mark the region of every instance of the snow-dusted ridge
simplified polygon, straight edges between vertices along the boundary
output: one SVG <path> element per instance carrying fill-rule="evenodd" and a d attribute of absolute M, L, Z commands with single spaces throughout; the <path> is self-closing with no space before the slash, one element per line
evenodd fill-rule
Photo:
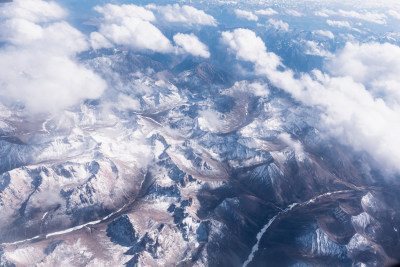
<path fill-rule="evenodd" d="M 253 260 L 255 254 L 259 249 L 259 244 L 263 236 L 270 226 L 274 223 L 276 219 L 280 218 L 282 216 L 286 215 L 292 211 L 293 209 L 298 208 L 306 207 L 311 204 L 313 204 L 317 201 L 321 201 L 326 197 L 331 197 L 340 194 L 349 193 L 354 191 L 350 190 L 339 190 L 341 191 L 337 191 L 329 192 L 316 196 L 311 199 L 299 204 L 300 203 L 293 203 L 270 219 L 268 221 L 263 227 L 257 235 L 256 238 L 257 239 L 256 243 L 252 248 L 251 252 L 248 257 L 246 261 L 244 262 L 242 266 L 245 267 Z"/>
<path fill-rule="evenodd" d="M 28 242 L 44 239 L 46 239 L 50 237 L 54 237 L 70 233 L 75 231 L 80 230 L 88 226 L 94 226 L 98 224 L 102 223 L 106 221 L 112 217 L 120 213 L 127 205 L 124 205 L 124 206 L 117 210 L 117 211 L 113 212 L 101 219 L 94 221 L 88 222 L 84 224 L 69 228 L 64 230 L 46 234 L 42 235 L 35 236 L 31 238 L 23 240 L 16 241 L 14 242 L 4 243 L 0 243 L 0 247 L 2 245 L 6 246 L 11 245 L 17 245 L 22 244 Z"/>

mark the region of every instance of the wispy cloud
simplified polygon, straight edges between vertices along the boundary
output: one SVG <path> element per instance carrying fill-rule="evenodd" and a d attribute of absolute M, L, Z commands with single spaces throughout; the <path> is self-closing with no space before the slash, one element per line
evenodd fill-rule
<path fill-rule="evenodd" d="M 290 9 L 285 11 L 286 13 L 286 14 L 293 16 L 298 17 L 304 16 L 305 15 L 300 12 L 295 10 Z"/>
<path fill-rule="evenodd" d="M 346 28 L 351 29 L 351 26 L 349 22 L 347 21 L 330 20 L 328 19 L 326 22 L 328 25 L 336 27 Z"/>
<path fill-rule="evenodd" d="M 287 31 L 285 32 L 289 31 L 289 24 L 281 20 L 269 19 L 268 22 L 270 24 L 276 29 L 278 30 Z"/>
<path fill-rule="evenodd" d="M 273 85 L 286 91 L 299 101 L 308 106 L 313 107 L 321 112 L 321 128 L 344 144 L 353 146 L 354 149 L 368 152 L 382 168 L 388 171 L 400 172 L 399 162 L 400 158 L 400 142 L 398 137 L 400 133 L 400 108 L 399 95 L 392 89 L 398 87 L 398 75 L 392 75 L 399 72 L 400 64 L 399 57 L 400 47 L 394 45 L 373 43 L 361 45 L 348 43 L 345 48 L 331 59 L 330 64 L 332 70 L 330 74 L 315 70 L 310 74 L 301 74 L 299 78 L 295 78 L 294 72 L 290 69 L 278 70 L 278 66 L 283 66 L 279 58 L 273 53 L 267 52 L 264 42 L 252 31 L 245 29 L 237 29 L 222 33 L 222 42 L 228 46 L 228 50 L 235 54 L 237 59 L 252 62 L 257 73 L 267 78 Z M 378 59 L 380 64 L 375 64 Z"/>
<path fill-rule="evenodd" d="M 317 16 L 326 17 L 330 17 L 334 16 L 338 17 L 351 18 L 355 19 L 362 20 L 378 24 L 386 24 L 386 15 L 381 13 L 365 12 L 361 13 L 354 10 L 343 10 L 341 9 L 337 11 L 326 9 L 322 9 L 324 10 L 316 11 L 314 14 Z"/>
<path fill-rule="evenodd" d="M 330 39 L 334 39 L 335 36 L 334 35 L 331 31 L 327 30 L 319 30 L 311 32 L 315 35 L 323 36 L 328 38 Z"/>
<path fill-rule="evenodd" d="M 389 10 L 388 13 L 389 15 L 396 19 L 399 19 L 400 21 L 400 12 L 398 12 L 394 10 Z"/>
<path fill-rule="evenodd" d="M 306 49 L 305 54 L 312 55 L 314 55 L 324 57 L 332 57 L 332 54 L 328 51 L 324 49 L 321 45 L 314 41 L 307 41 L 306 44 Z"/>
<path fill-rule="evenodd" d="M 256 10 L 255 13 L 256 15 L 265 16 L 269 16 L 278 14 L 279 13 L 275 10 L 271 8 L 266 8 L 268 9 L 264 9 Z"/>

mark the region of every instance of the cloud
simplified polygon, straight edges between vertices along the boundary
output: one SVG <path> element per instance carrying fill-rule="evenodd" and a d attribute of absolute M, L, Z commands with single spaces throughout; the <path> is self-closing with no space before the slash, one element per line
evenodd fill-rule
<path fill-rule="evenodd" d="M 398 12 L 394 10 L 389 10 L 388 13 L 390 15 L 394 18 L 400 20 L 400 12 Z"/>
<path fill-rule="evenodd" d="M 353 11 L 340 10 L 336 11 L 325 9 L 321 10 L 314 13 L 316 16 L 326 17 L 335 16 L 339 16 L 347 18 L 352 18 L 366 21 L 378 24 L 386 24 L 386 18 L 387 18 L 385 14 L 368 12 L 360 13 L 356 11 L 352 10 Z"/>
<path fill-rule="evenodd" d="M 344 17 L 355 18 L 378 24 L 386 24 L 386 19 L 385 21 L 386 16 L 384 14 L 372 13 L 367 12 L 362 14 L 354 11 L 346 11 L 340 10 L 339 13 L 341 15 Z"/>
<path fill-rule="evenodd" d="M 174 35 L 173 39 L 177 46 L 185 52 L 199 57 L 209 58 L 210 57 L 210 53 L 208 50 L 207 46 L 203 43 L 193 34 L 185 34 L 179 33 L 175 35 Z"/>
<path fill-rule="evenodd" d="M 0 18 L 0 40 L 6 44 L 0 50 L 0 96 L 3 103 L 13 103 L 17 102 L 23 104 L 29 113 L 56 112 L 78 103 L 84 99 L 100 97 L 106 87 L 105 82 L 92 71 L 77 62 L 75 58 L 76 53 L 87 50 L 89 46 L 84 35 L 63 20 L 67 13 L 61 7 L 52 2 L 46 2 L 39 0 L 24 1 L 18 0 L 0 8 L 0 14 L 5 15 Z"/>
<path fill-rule="evenodd" d="M 334 15 L 337 13 L 331 10 L 323 9 L 324 10 L 316 11 L 314 14 L 317 16 L 324 17 L 328 17 L 332 15 Z"/>
<path fill-rule="evenodd" d="M 245 19 L 251 21 L 257 21 L 258 19 L 258 17 L 254 14 L 252 12 L 239 9 L 235 9 L 234 12 L 237 18 Z"/>
<path fill-rule="evenodd" d="M 257 36 L 253 31 L 246 29 L 239 28 L 231 32 L 227 31 L 222 33 L 221 42 L 227 45 L 230 51 L 235 54 L 237 59 L 251 62 L 262 65 L 271 69 L 275 69 L 281 64 L 281 60 L 276 54 L 272 53 L 266 52 L 266 48 L 264 43 L 261 38 Z"/>
<path fill-rule="evenodd" d="M 124 94 L 119 94 L 118 97 L 118 99 L 116 107 L 117 108 L 121 110 L 133 110 L 140 111 L 141 107 L 140 101 L 136 98 L 133 98 Z"/>
<path fill-rule="evenodd" d="M 148 8 L 158 11 L 157 15 L 161 15 L 165 20 L 190 24 L 197 24 L 214 25 L 215 21 L 212 17 L 206 14 L 202 11 L 189 6 L 170 5 L 166 6 L 161 6 L 149 5 L 145 7 L 136 6 L 132 4 L 119 6 L 111 4 L 108 4 L 102 7 L 96 5 L 95 10 L 103 15 L 98 31 L 90 33 L 90 41 L 92 48 L 96 49 L 113 47 L 113 44 L 117 45 L 121 45 L 136 51 L 147 51 L 165 53 L 188 53 L 197 56 L 207 58 L 210 56 L 207 46 L 201 42 L 195 35 L 178 33 L 172 38 L 178 47 L 174 47 L 171 42 L 152 22 L 156 22 L 156 18 L 152 11 L 145 8 Z M 172 18 L 170 12 L 176 12 L 175 17 Z"/>
<path fill-rule="evenodd" d="M 252 94 L 256 96 L 260 96 L 264 97 L 268 96 L 270 92 L 267 84 L 258 82 L 251 82 L 244 80 L 242 81 L 235 82 L 235 84 L 229 89 L 230 91 L 243 92 Z"/>
<path fill-rule="evenodd" d="M 256 10 L 255 13 L 255 14 L 263 16 L 268 16 L 278 14 L 278 12 L 271 8 L 267 8 L 267 9 Z"/>
<path fill-rule="evenodd" d="M 305 16 L 303 14 L 295 10 L 286 10 L 285 12 L 289 15 L 297 17 Z"/>
<path fill-rule="evenodd" d="M 295 151 L 295 153 L 296 157 L 300 160 L 303 160 L 304 158 L 304 150 L 302 145 L 300 141 L 296 140 L 293 140 L 289 134 L 287 133 L 281 133 L 278 137 L 280 140 L 288 146 Z"/>
<path fill-rule="evenodd" d="M 60 19 L 65 18 L 67 14 L 67 12 L 54 2 L 50 2 L 33 0 L 16 0 L 11 4 L 9 4 L 2 7 L 0 11 L 0 17 L 3 19 L 22 18 L 33 23 L 47 22 Z"/>
<path fill-rule="evenodd" d="M 103 47 L 108 47 L 110 41 L 115 44 L 125 46 L 131 49 L 141 51 L 150 51 L 166 53 L 173 51 L 173 47 L 168 38 L 164 36 L 162 32 L 157 27 L 149 22 L 155 20 L 154 14 L 145 8 L 134 5 L 124 5 L 120 6 L 108 4 L 103 7 L 97 6 L 94 9 L 103 15 L 102 21 L 99 27 L 98 34 L 91 34 L 91 42 L 94 46 L 93 48 L 97 49 Z"/>
<path fill-rule="evenodd" d="M 140 6 L 138 6 L 131 4 L 125 4 L 120 6 L 111 4 L 107 4 L 104 6 L 98 6 L 94 7 L 94 10 L 102 14 L 103 14 L 105 21 L 119 23 L 126 18 L 133 18 L 140 19 L 146 21 L 155 21 L 155 17 L 153 13 L 145 8 Z"/>
<path fill-rule="evenodd" d="M 199 124 L 200 129 L 205 131 L 218 132 L 223 131 L 225 125 L 224 124 L 226 120 L 225 119 L 219 112 L 212 110 L 206 109 L 208 110 L 203 110 L 199 112 L 198 122 Z"/>
<path fill-rule="evenodd" d="M 384 99 L 386 103 L 394 103 L 396 105 L 400 105 L 400 55 L 400 47 L 387 43 L 383 44 L 375 43 L 360 44 L 356 43 L 347 43 L 343 50 L 340 51 L 332 60 L 327 63 L 327 69 L 333 74 L 337 76 L 350 76 L 356 82 L 364 84 L 374 95 L 375 97 Z"/>
<path fill-rule="evenodd" d="M 332 54 L 328 51 L 324 49 L 321 46 L 321 45 L 314 41 L 307 41 L 306 44 L 307 50 L 306 48 L 305 54 L 312 55 L 314 55 L 324 57 L 332 57 Z"/>
<path fill-rule="evenodd" d="M 351 26 L 350 23 L 348 21 L 344 21 L 330 20 L 328 19 L 326 22 L 328 25 L 336 27 L 349 28 L 350 30 Z"/>
<path fill-rule="evenodd" d="M 90 44 L 92 48 L 96 50 L 102 48 L 112 48 L 113 46 L 114 45 L 101 34 L 97 32 L 92 32 L 90 35 Z"/>
<path fill-rule="evenodd" d="M 269 18 L 268 23 L 270 23 L 275 29 L 285 31 L 287 32 L 289 29 L 289 24 L 282 21 L 283 20 L 278 20 L 270 19 Z"/>
<path fill-rule="evenodd" d="M 340 10 L 336 13 L 339 15 L 344 17 L 353 18 L 359 19 L 378 24 L 386 24 L 386 15 L 378 13 L 374 13 L 368 12 L 361 13 L 354 11 L 350 11 Z"/>
<path fill-rule="evenodd" d="M 2 29 L 0 35 L 1 40 L 7 41 L 14 44 L 23 44 L 39 39 L 43 37 L 43 28 L 37 24 L 24 19 L 18 18 L 13 19 L 9 19 L 2 22 Z"/>
<path fill-rule="evenodd" d="M 334 39 L 334 35 L 331 31 L 327 30 L 319 30 L 311 32 L 316 35 L 324 36 L 330 39 Z"/>
<path fill-rule="evenodd" d="M 389 172 L 400 172 L 400 167 L 398 163 L 400 159 L 400 123 L 400 104 L 396 101 L 390 102 L 390 97 L 398 100 L 398 95 L 388 87 L 384 90 L 391 93 L 386 98 L 378 97 L 368 83 L 374 86 L 374 81 L 381 81 L 390 78 L 390 82 L 397 83 L 397 76 L 391 75 L 399 70 L 400 64 L 397 55 L 400 51 L 400 47 L 392 45 L 375 43 L 362 45 L 348 44 L 330 63 L 333 70 L 336 63 L 340 64 L 346 58 L 350 56 L 350 63 L 353 68 L 334 71 L 330 74 L 315 70 L 310 74 L 301 74 L 296 78 L 293 71 L 283 66 L 278 57 L 273 53 L 267 52 L 264 42 L 252 31 L 245 29 L 237 29 L 231 32 L 223 32 L 221 41 L 228 46 L 228 50 L 236 55 L 237 59 L 253 62 L 256 73 L 265 77 L 275 86 L 284 90 L 289 93 L 296 99 L 306 105 L 315 108 L 321 115 L 321 128 L 344 144 L 352 146 L 357 150 L 366 151 L 380 164 L 380 168 Z M 380 59 L 380 63 L 376 67 L 376 60 L 370 60 L 376 51 L 381 51 Z M 358 75 L 354 70 L 361 66 L 363 75 Z M 386 52 L 395 55 L 391 57 L 386 56 Z M 284 70 L 277 70 L 279 65 Z M 391 72 L 387 77 L 386 71 Z"/>
<path fill-rule="evenodd" d="M 62 198 L 58 192 L 55 192 L 47 190 L 43 190 L 41 191 L 37 191 L 37 193 L 33 194 L 31 198 L 29 198 L 28 207 L 29 208 L 34 208 L 39 209 L 43 211 L 45 211 L 50 208 L 54 208 L 56 205 L 65 203 L 65 199 Z"/>
<path fill-rule="evenodd" d="M 186 5 L 180 6 L 177 4 L 172 5 L 160 6 L 151 5 L 149 8 L 156 9 L 161 16 L 160 20 L 161 19 L 165 21 L 174 23 L 178 23 L 191 26 L 194 25 L 201 25 L 216 26 L 217 22 L 214 17 L 205 13 L 204 11 L 195 8 L 191 6 Z"/>

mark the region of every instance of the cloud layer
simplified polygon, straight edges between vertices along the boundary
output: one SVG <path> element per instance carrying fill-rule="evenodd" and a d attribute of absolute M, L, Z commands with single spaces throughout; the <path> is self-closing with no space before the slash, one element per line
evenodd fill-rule
<path fill-rule="evenodd" d="M 67 16 L 67 12 L 54 2 L 50 2 L 33 0 L 27 0 L 23 1 L 19 0 L 15 0 L 13 4 L 9 4 L 2 7 L 0 11 L 1 17 L 3 19 L 7 19 L 18 18 L 35 23 L 46 22 L 61 19 Z"/>
<path fill-rule="evenodd" d="M 17 0 L 12 3 L 0 8 L 1 19 L 0 24 L 0 40 L 6 44 L 0 50 L 0 95 L 3 102 L 17 102 L 23 104 L 29 113 L 54 112 L 76 104 L 86 98 L 99 98 L 106 87 L 105 82 L 90 70 L 76 62 L 74 58 L 76 54 L 90 48 L 83 34 L 64 21 L 67 12 L 55 3 L 38 0 Z"/>
<path fill-rule="evenodd" d="M 378 24 L 386 24 L 386 15 L 381 13 L 376 13 L 368 12 L 360 13 L 353 10 L 352 11 L 342 10 L 341 9 L 337 11 L 326 9 L 324 9 L 319 11 L 315 12 L 315 15 L 323 17 L 339 16 L 342 17 L 356 19 L 362 20 Z"/>
<path fill-rule="evenodd" d="M 400 47 L 387 43 L 384 44 L 374 43 L 361 44 L 357 43 L 347 43 L 345 47 L 326 65 L 331 73 L 337 76 L 350 76 L 354 81 L 365 85 L 375 98 L 380 98 L 384 99 L 386 103 L 390 103 L 394 105 L 400 104 L 400 75 Z"/>
<path fill-rule="evenodd" d="M 326 21 L 329 26 L 339 27 L 343 28 L 347 28 L 350 29 L 351 27 L 350 23 L 347 21 L 330 20 L 329 19 Z"/>
<path fill-rule="evenodd" d="M 278 12 L 271 8 L 266 8 L 268 9 L 263 9 L 257 10 L 256 9 L 255 14 L 262 16 L 268 16 L 278 14 Z"/>
<path fill-rule="evenodd" d="M 273 85 L 288 92 L 296 99 L 308 106 L 314 107 L 321 112 L 321 127 L 344 144 L 353 146 L 357 150 L 367 151 L 381 166 L 383 170 L 400 172 L 400 168 L 398 164 L 400 157 L 400 123 L 400 104 L 389 100 L 398 97 L 390 88 L 390 84 L 396 84 L 398 79 L 394 74 L 400 66 L 400 60 L 384 55 L 379 58 L 380 71 L 376 71 L 376 62 L 370 58 L 375 52 L 389 50 L 387 55 L 399 53 L 400 48 L 393 45 L 375 43 L 362 45 L 349 44 L 331 60 L 330 65 L 333 71 L 336 64 L 342 64 L 345 59 L 350 58 L 349 65 L 343 69 L 329 74 L 316 70 L 309 74 L 301 74 L 299 78 L 295 78 L 294 72 L 290 69 L 278 70 L 278 66 L 282 66 L 280 59 L 273 53 L 267 52 L 264 42 L 252 31 L 245 29 L 237 29 L 230 32 L 223 32 L 221 41 L 228 46 L 228 50 L 235 54 L 238 59 L 252 62 L 257 73 L 269 79 Z M 383 90 L 388 94 L 387 98 L 381 98 L 375 94 L 376 81 L 379 85 L 381 81 L 387 81 L 379 91 Z M 364 70 L 360 76 L 354 70 L 361 66 Z"/>
<path fill-rule="evenodd" d="M 330 39 L 334 39 L 335 36 L 334 35 L 331 31 L 327 30 L 319 30 L 311 32 L 316 35 L 322 36 L 326 37 Z"/>

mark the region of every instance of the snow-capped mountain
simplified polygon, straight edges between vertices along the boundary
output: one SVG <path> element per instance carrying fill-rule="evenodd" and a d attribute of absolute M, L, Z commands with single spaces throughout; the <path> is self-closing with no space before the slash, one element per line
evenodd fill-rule
<path fill-rule="evenodd" d="M 328 18 L 327 26 L 347 25 L 337 17 L 364 20 L 375 24 L 388 19 L 368 9 L 364 15 L 314 3 L 310 10 L 292 11 L 295 1 L 284 4 L 194 3 L 195 7 L 183 4 L 115 3 L 95 7 L 96 15 L 80 14 L 74 23 L 85 25 L 80 32 L 64 21 L 67 7 L 73 10 L 80 4 L 32 0 L 24 6 L 23 0 L 0 5 L 0 23 L 6 26 L 1 32 L 0 60 L 23 53 L 25 57 L 9 63 L 8 77 L 0 75 L 0 189 L 0 266 L 368 266 L 389 266 L 400 261 L 400 204 L 398 175 L 396 142 L 397 126 L 380 131 L 399 117 L 396 70 L 400 64 L 383 53 L 379 67 L 367 53 L 381 53 L 381 49 L 400 50 L 396 42 L 381 44 L 377 40 L 389 32 L 392 24 L 376 32 L 374 43 L 366 37 L 375 30 L 352 20 L 347 32 L 339 33 L 329 28 L 313 29 L 309 22 Z M 21 32 L 27 22 L 39 32 Z M 316 14 L 308 22 L 300 11 Z M 71 97 L 69 83 L 80 92 Z M 50 90 L 54 84 L 61 85 L 57 94 Z M 352 73 L 352 66 L 362 67 L 359 73 Z M 39 94 L 29 86 L 40 86 Z M 41 5 L 42 10 L 36 10 L 31 4 Z M 377 72 L 381 75 L 370 79 L 369 75 Z M 38 52 L 45 44 L 49 45 L 47 50 Z M 395 70 L 387 73 L 386 64 Z M 361 44 L 349 43 L 358 38 Z M 31 64 L 37 59 L 38 69 Z"/>

